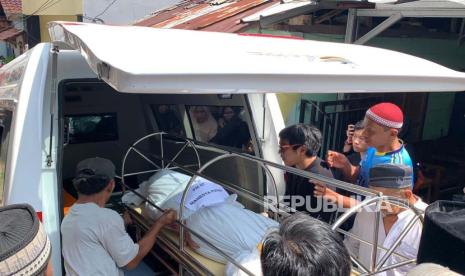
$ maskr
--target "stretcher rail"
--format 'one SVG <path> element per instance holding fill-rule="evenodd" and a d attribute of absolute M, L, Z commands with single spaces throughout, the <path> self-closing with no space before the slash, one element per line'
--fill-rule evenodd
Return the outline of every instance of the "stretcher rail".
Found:
<path fill-rule="evenodd" d="M 249 275 L 254 275 L 238 263 L 232 258 L 210 243 L 197 233 L 185 225 L 183 218 L 184 208 L 187 196 L 196 178 L 200 177 L 219 184 L 226 189 L 258 204 L 264 208 L 269 208 L 271 204 L 275 209 L 275 220 L 279 219 L 278 214 L 287 215 L 298 211 L 280 202 L 276 182 L 269 168 L 275 168 L 317 182 L 367 197 L 362 202 L 346 211 L 332 226 L 333 230 L 353 235 L 339 228 L 346 220 L 363 208 L 373 205 L 377 206 L 374 218 L 373 240 L 369 242 L 359 238 L 362 242 L 372 245 L 372 262 L 367 268 L 351 255 L 351 259 L 363 275 L 372 275 L 387 270 L 384 265 L 391 255 L 398 256 L 405 260 L 387 267 L 392 269 L 417 261 L 414 259 L 410 259 L 394 251 L 408 232 L 418 220 L 423 223 L 422 211 L 411 206 L 405 201 L 394 197 L 386 196 L 379 192 L 373 190 L 287 166 L 271 162 L 249 154 L 240 153 L 224 147 L 209 144 L 182 137 L 171 135 L 161 132 L 157 132 L 142 137 L 130 146 L 123 159 L 122 166 L 122 187 L 131 191 L 150 205 L 163 213 L 164 210 L 133 189 L 126 185 L 125 177 L 149 172 L 167 168 L 178 169 L 192 175 L 182 194 L 179 212 L 179 218 L 176 222 L 179 226 L 179 244 L 175 247 L 188 259 L 183 261 L 190 261 L 184 247 L 185 230 L 204 242 L 230 262 Z M 266 178 L 270 183 L 277 198 L 276 202 L 270 202 L 270 200 L 237 185 L 209 177 L 203 173 L 207 168 L 216 163 L 229 158 L 238 158 L 254 162 L 265 172 Z M 378 245 L 379 220 L 381 213 L 381 206 L 383 202 L 405 208 L 413 209 L 414 217 L 396 240 L 391 248 L 385 248 Z M 143 171 L 136 173 L 125 173 L 127 158 L 132 151 L 157 168 L 156 170 Z M 161 162 L 161 166 L 157 165 L 154 161 L 145 155 L 141 149 L 137 147 L 141 142 L 151 137 L 160 138 L 161 156 L 150 152 L 148 155 L 155 158 Z M 197 164 L 185 166 L 175 161 L 188 148 L 192 149 L 196 156 Z M 181 148 L 172 159 L 165 158 L 164 143 L 167 141 L 173 141 L 177 144 L 183 144 Z M 212 152 L 221 154 L 202 164 L 197 147 Z M 378 248 L 386 250 L 386 254 L 377 263 Z M 181 138 L 185 142 L 178 142 Z M 192 168 L 197 166 L 197 170 Z"/>

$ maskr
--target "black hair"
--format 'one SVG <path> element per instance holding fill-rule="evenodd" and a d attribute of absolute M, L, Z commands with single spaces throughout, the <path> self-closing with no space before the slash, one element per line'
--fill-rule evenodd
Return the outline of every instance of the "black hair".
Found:
<path fill-rule="evenodd" d="M 354 126 L 354 131 L 356 131 L 363 130 L 364 128 L 364 124 L 363 120 L 361 120 L 357 122 Z"/>
<path fill-rule="evenodd" d="M 305 145 L 307 149 L 306 154 L 309 158 L 317 155 L 321 147 L 322 137 L 321 131 L 313 125 L 300 123 L 301 124 L 292 125 L 281 130 L 279 134 L 280 139 L 284 139 L 288 141 L 292 145 Z"/>
<path fill-rule="evenodd" d="M 263 274 L 265 276 L 285 275 L 294 276 L 320 275 L 343 276 L 349 276 L 351 272 L 351 262 L 349 253 L 343 243 L 341 236 L 331 229 L 329 225 L 316 219 L 304 214 L 294 214 L 284 220 L 280 226 L 279 230 L 272 232 L 264 238 L 261 255 L 260 255 Z"/>
<path fill-rule="evenodd" d="M 73 180 L 73 184 L 79 195 L 80 194 L 87 195 L 91 195 L 96 194 L 102 191 L 107 187 L 111 180 L 107 176 L 101 175 L 96 175 L 91 169 L 85 169 L 78 172 L 77 177 Z"/>

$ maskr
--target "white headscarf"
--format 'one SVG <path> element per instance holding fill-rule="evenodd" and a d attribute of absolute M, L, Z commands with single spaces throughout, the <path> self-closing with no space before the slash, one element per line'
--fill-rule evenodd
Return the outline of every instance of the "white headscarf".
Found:
<path fill-rule="evenodd" d="M 194 130 L 194 132 L 196 140 L 203 142 L 207 142 L 211 140 L 217 133 L 217 130 L 218 126 L 217 122 L 213 117 L 208 107 L 204 106 L 192 106 L 189 110 Z M 197 121 L 194 114 L 193 113 L 194 109 L 200 109 L 204 110 L 207 116 L 207 120 L 201 123 L 197 122 Z"/>

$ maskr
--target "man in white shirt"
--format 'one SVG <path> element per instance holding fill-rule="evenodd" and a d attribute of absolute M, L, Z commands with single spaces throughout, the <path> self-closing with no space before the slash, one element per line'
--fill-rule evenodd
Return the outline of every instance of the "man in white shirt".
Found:
<path fill-rule="evenodd" d="M 114 188 L 115 167 L 110 160 L 96 157 L 83 160 L 77 165 L 76 176 L 73 183 L 78 193 L 78 199 L 62 222 L 61 228 L 63 245 L 62 250 L 66 274 L 71 276 L 78 275 L 111 275 L 120 276 L 124 274 L 121 268 L 131 269 L 136 267 L 152 248 L 159 232 L 164 226 L 173 223 L 176 219 L 176 211 L 169 210 L 155 222 L 147 233 L 138 243 L 134 243 L 126 231 L 122 217 L 116 212 L 110 209 L 104 208 L 105 204 L 109 199 Z"/>
<path fill-rule="evenodd" d="M 409 166 L 397 164 L 380 164 L 370 169 L 370 178 L 369 187 L 382 193 L 386 196 L 396 197 L 404 200 L 417 209 L 425 211 L 427 205 L 412 193 L 411 188 L 411 183 L 413 175 L 412 168 Z M 389 250 L 416 214 L 410 209 L 402 208 L 401 207 L 383 203 L 379 222 L 378 241 L 378 245 Z M 375 208 L 366 208 L 357 214 L 354 225 L 350 232 L 360 238 L 371 243 L 373 240 L 375 217 Z M 423 226 L 421 222 L 417 220 L 413 226 L 408 232 L 397 247 L 394 252 L 410 259 L 416 258 Z M 345 240 L 345 244 L 349 250 L 366 268 L 370 268 L 371 262 L 372 246 L 347 236 Z M 414 267 L 414 264 L 409 264 L 376 274 L 379 275 L 405 275 L 408 271 Z M 406 260 L 392 253 L 382 267 L 386 267 L 400 262 Z M 377 265 L 387 251 L 382 249 L 378 248 Z"/>

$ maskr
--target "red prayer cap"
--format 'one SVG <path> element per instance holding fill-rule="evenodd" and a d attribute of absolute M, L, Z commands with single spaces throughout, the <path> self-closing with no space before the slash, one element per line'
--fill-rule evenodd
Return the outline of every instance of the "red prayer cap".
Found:
<path fill-rule="evenodd" d="M 380 125 L 391 128 L 399 129 L 402 128 L 403 122 L 403 113 L 401 109 L 397 105 L 390 103 L 380 103 L 373 106 L 366 111 L 366 116 Z"/>

